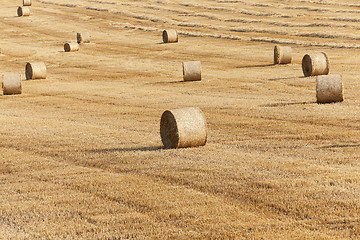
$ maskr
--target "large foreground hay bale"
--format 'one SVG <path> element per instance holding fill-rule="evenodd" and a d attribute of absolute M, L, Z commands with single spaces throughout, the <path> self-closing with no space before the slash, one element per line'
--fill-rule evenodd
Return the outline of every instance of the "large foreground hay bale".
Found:
<path fill-rule="evenodd" d="M 326 103 L 339 102 L 343 101 L 343 91 L 342 76 L 340 75 L 320 75 L 316 77 L 316 93 L 317 103 Z"/>
<path fill-rule="evenodd" d="M 166 43 L 174 43 L 178 42 L 178 34 L 176 30 L 172 29 L 168 30 L 164 30 L 163 33 L 163 42 Z"/>
<path fill-rule="evenodd" d="M 311 76 L 324 75 L 328 75 L 329 71 L 329 61 L 327 56 L 326 53 L 322 52 L 320 53 L 306 54 L 303 58 L 302 62 L 302 66 L 303 72 L 305 77 Z"/>
<path fill-rule="evenodd" d="M 22 90 L 21 83 L 21 74 L 13 73 L 4 73 L 3 78 L 2 86 L 3 90 L 3 94 L 6 95 L 17 94 L 21 94 Z"/>
<path fill-rule="evenodd" d="M 207 132 L 206 121 L 204 115 L 200 109 L 196 107 L 189 108 L 177 109 L 172 110 L 168 110 L 163 113 L 161 117 L 160 128 L 160 132 L 161 138 L 165 148 L 178 148 L 191 147 L 202 146 L 206 144 L 207 138 Z"/>
<path fill-rule="evenodd" d="M 65 52 L 69 52 L 78 51 L 79 49 L 79 44 L 74 42 L 65 42 L 64 46 L 64 50 Z"/>
<path fill-rule="evenodd" d="M 84 32 L 82 33 L 77 33 L 77 42 L 80 43 L 90 43 L 90 34 L 88 32 Z"/>
<path fill-rule="evenodd" d="M 292 62 L 292 51 L 291 47 L 285 46 L 278 46 L 278 45 L 274 47 L 274 64 L 288 64 Z"/>
<path fill-rule="evenodd" d="M 42 62 L 28 62 L 26 65 L 25 70 L 26 78 L 27 80 L 32 79 L 46 79 L 47 69 L 46 70 L 46 65 Z"/>
<path fill-rule="evenodd" d="M 23 6 L 31 6 L 32 4 L 31 0 L 23 0 Z"/>
<path fill-rule="evenodd" d="M 183 62 L 183 80 L 186 81 L 200 81 L 201 79 L 201 65 L 200 61 L 191 61 L 187 62 Z"/>
<path fill-rule="evenodd" d="M 30 16 L 30 8 L 25 6 L 26 7 L 21 7 L 19 6 L 17 10 L 17 13 L 19 17 L 24 16 Z"/>

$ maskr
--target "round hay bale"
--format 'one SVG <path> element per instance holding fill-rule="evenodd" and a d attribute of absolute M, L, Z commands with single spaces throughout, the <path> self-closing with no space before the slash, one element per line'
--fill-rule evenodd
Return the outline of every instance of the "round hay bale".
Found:
<path fill-rule="evenodd" d="M 4 73 L 3 78 L 2 86 L 4 95 L 21 94 L 22 90 L 21 83 L 21 74 L 11 73 Z"/>
<path fill-rule="evenodd" d="M 82 33 L 77 33 L 77 42 L 80 43 L 90 43 L 90 34 L 88 32 L 84 32 Z"/>
<path fill-rule="evenodd" d="M 291 47 L 285 46 L 278 46 L 278 45 L 274 47 L 274 64 L 288 64 L 292 62 L 292 51 Z"/>
<path fill-rule="evenodd" d="M 206 144 L 207 138 L 207 132 L 206 121 L 204 115 L 200 109 L 196 107 L 190 107 L 192 108 L 187 108 L 171 110 L 167 110 L 163 113 L 161 117 L 160 128 L 160 132 L 161 138 L 165 148 L 180 148 L 202 146 Z"/>
<path fill-rule="evenodd" d="M 29 62 L 26 64 L 25 71 L 26 78 L 27 80 L 32 79 L 46 79 L 46 71 L 47 73 L 46 65 L 42 62 Z"/>
<path fill-rule="evenodd" d="M 19 6 L 17 10 L 17 13 L 19 17 L 24 16 L 30 16 L 30 8 L 25 6 L 26 7 L 21 7 Z"/>
<path fill-rule="evenodd" d="M 325 103 L 340 102 L 344 100 L 343 97 L 343 91 L 342 76 L 340 75 L 320 75 L 316 77 L 316 93 L 317 103 Z"/>
<path fill-rule="evenodd" d="M 31 0 L 23 0 L 23 6 L 31 6 L 32 4 Z"/>
<path fill-rule="evenodd" d="M 168 30 L 164 30 L 163 33 L 163 42 L 166 43 L 174 43 L 178 42 L 178 34 L 176 30 L 175 29 L 172 29 Z"/>
<path fill-rule="evenodd" d="M 307 54 L 303 57 L 302 62 L 302 66 L 303 72 L 305 77 L 311 76 L 324 75 L 328 75 L 329 71 L 329 61 L 327 56 L 326 53 L 322 52 L 321 53 Z"/>
<path fill-rule="evenodd" d="M 79 44 L 74 42 L 65 42 L 64 47 L 65 52 L 69 52 L 78 51 L 79 49 Z"/>
<path fill-rule="evenodd" d="M 187 62 L 183 62 L 183 77 L 184 81 L 200 81 L 201 79 L 201 65 L 200 61 L 191 61 Z"/>

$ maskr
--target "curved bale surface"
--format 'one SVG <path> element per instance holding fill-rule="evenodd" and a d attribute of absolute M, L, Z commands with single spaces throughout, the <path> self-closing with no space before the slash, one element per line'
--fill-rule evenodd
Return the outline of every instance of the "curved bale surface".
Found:
<path fill-rule="evenodd" d="M 342 76 L 340 75 L 318 75 L 316 79 L 316 93 L 317 103 L 325 103 L 340 102 L 344 100 L 343 95 L 343 91 Z"/>
<path fill-rule="evenodd" d="M 324 75 L 328 75 L 329 71 L 329 62 L 328 57 L 325 52 L 320 52 L 322 53 L 307 54 L 303 57 L 302 62 L 302 66 L 303 72 L 305 77 L 312 76 Z"/>
<path fill-rule="evenodd" d="M 290 64 L 292 61 L 292 51 L 291 47 L 285 46 L 278 46 L 278 45 L 274 47 L 274 64 Z"/>
<path fill-rule="evenodd" d="M 47 69 L 46 70 L 46 65 L 42 62 L 29 62 L 26 64 L 25 71 L 26 78 L 27 80 L 32 79 L 46 79 Z"/>
<path fill-rule="evenodd" d="M 78 51 L 79 49 L 79 45 L 78 43 L 70 42 L 65 42 L 64 46 L 64 50 L 65 52 L 69 52 Z"/>
<path fill-rule="evenodd" d="M 163 42 L 166 43 L 174 43 L 178 42 L 178 34 L 176 30 L 175 29 L 172 29 L 168 30 L 164 30 L 163 33 Z"/>
<path fill-rule="evenodd" d="M 204 115 L 200 109 L 196 107 L 190 107 L 181 109 L 167 110 L 162 114 L 160 124 L 160 133 L 163 144 L 165 148 L 180 148 L 202 146 L 206 144 L 207 138 L 207 132 L 206 121 Z"/>
<path fill-rule="evenodd" d="M 88 32 L 85 32 L 81 33 L 77 33 L 77 43 L 90 43 L 90 34 Z"/>
<path fill-rule="evenodd" d="M 4 95 L 21 94 L 22 90 L 21 81 L 21 74 L 13 73 L 4 73 L 3 78 L 2 86 Z"/>
<path fill-rule="evenodd" d="M 30 16 L 30 10 L 29 8 L 25 6 L 26 7 L 18 7 L 17 12 L 17 13 L 19 17 L 24 16 Z"/>
<path fill-rule="evenodd" d="M 183 62 L 183 80 L 186 81 L 200 81 L 201 79 L 201 65 L 200 61 L 191 61 L 187 62 Z"/>
<path fill-rule="evenodd" d="M 31 6 L 32 4 L 31 0 L 23 0 L 23 6 Z"/>

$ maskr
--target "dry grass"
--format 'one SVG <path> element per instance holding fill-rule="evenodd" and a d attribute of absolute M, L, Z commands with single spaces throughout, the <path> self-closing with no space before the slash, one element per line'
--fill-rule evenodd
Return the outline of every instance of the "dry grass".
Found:
<path fill-rule="evenodd" d="M 4 54 L 0 56 L 0 72 L 24 73 L 25 62 L 45 61 L 47 69 L 47 79 L 23 82 L 22 95 L 1 96 L 0 133 L 0 235 L 5 239 L 63 239 L 127 239 L 208 239 L 212 238 L 263 239 L 355 239 L 360 237 L 360 184 L 359 167 L 360 109 L 358 64 L 360 60 L 358 1 L 322 0 L 273 1 L 220 1 L 200 0 L 195 3 L 177 0 L 99 1 L 77 0 L 39 0 L 33 2 L 30 18 L 16 18 L 16 5 L 11 1 L 0 0 L 0 46 Z M 163 150 L 159 132 L 160 118 L 163 110 L 197 106 L 204 112 L 208 126 L 208 141 L 205 147 Z M 301 59 L 308 52 L 327 52 L 331 66 L 330 74 L 342 74 L 345 102 L 332 104 L 316 104 L 315 77 L 303 78 Z M 202 82 L 182 82 L 181 63 L 195 58 L 202 62 Z M 65 54 L 62 42 L 75 38 L 78 29 L 91 33 L 91 43 L 83 45 L 77 54 Z M 288 65 L 273 65 L 273 43 L 290 45 L 293 52 L 293 63 Z M 178 44 L 162 44 L 162 30 L 170 28 L 178 29 L 180 40 Z"/>

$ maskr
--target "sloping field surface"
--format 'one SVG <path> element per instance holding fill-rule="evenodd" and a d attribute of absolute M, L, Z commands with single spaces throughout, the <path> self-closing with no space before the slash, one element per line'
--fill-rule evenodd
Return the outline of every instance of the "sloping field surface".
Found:
<path fill-rule="evenodd" d="M 33 0 L 30 17 L 17 17 L 16 11 L 21 1 L 0 0 L 0 73 L 12 72 L 24 74 L 25 64 L 32 61 L 44 61 L 47 67 L 47 79 L 22 81 L 22 95 L 0 95 L 0 239 L 352 239 L 360 239 L 360 24 L 360 3 L 356 0 L 242 0 L 132 0 Z M 159 132 L 160 117 L 164 110 L 197 106 L 205 113 L 208 126 L 208 143 L 203 147 L 163 150 Z M 315 77 L 303 77 L 301 62 L 303 55 L 314 52 L 326 52 L 330 61 L 330 74 L 342 74 L 345 102 L 331 104 L 317 104 L 315 96 Z M 196 61 L 202 63 L 202 82 L 182 82 L 182 61 Z M 293 63 L 288 65 L 273 65 L 273 49 L 275 44 L 292 46 Z M 64 53 L 63 45 L 66 40 L 76 40 L 76 32 L 91 32 L 91 43 L 82 45 L 79 52 Z M 178 29 L 179 43 L 162 45 L 162 30 Z"/>

